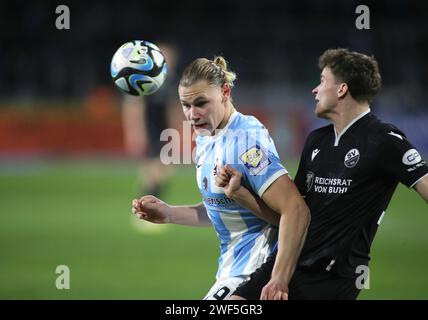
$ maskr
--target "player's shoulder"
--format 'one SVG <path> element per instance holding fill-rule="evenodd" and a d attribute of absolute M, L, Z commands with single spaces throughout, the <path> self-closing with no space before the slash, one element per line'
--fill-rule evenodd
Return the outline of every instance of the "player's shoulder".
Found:
<path fill-rule="evenodd" d="M 331 135 L 334 133 L 334 129 L 332 124 L 330 124 L 316 129 L 310 132 L 306 140 L 308 144 L 309 143 L 323 138 L 327 135 Z"/>
<path fill-rule="evenodd" d="M 264 125 L 255 117 L 251 115 L 246 115 L 239 112 L 237 112 L 234 122 L 234 127 L 238 129 L 243 129 L 247 130 L 252 129 L 266 129 Z"/>
<path fill-rule="evenodd" d="M 239 141 L 246 141 L 246 139 L 261 141 L 259 140 L 265 140 L 267 137 L 270 142 L 269 133 L 267 129 L 256 117 L 249 115 L 245 115 L 241 113 L 237 112 L 237 113 L 232 121 L 230 128 L 232 132 L 234 137 L 238 138 Z"/>
<path fill-rule="evenodd" d="M 322 135 L 329 134 L 331 133 L 333 129 L 333 125 L 331 124 L 324 126 L 316 129 L 310 132 L 309 136 L 315 137 L 318 136 Z"/>
<path fill-rule="evenodd" d="M 395 139 L 403 140 L 407 137 L 402 131 L 393 124 L 383 121 L 374 115 L 370 115 L 368 125 L 363 128 L 372 138 L 377 138 L 381 144 L 386 140 Z"/>

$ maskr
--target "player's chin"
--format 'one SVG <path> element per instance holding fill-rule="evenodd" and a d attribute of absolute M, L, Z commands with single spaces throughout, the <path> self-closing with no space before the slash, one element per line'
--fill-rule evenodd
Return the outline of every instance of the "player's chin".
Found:
<path fill-rule="evenodd" d="M 200 126 L 194 126 L 195 133 L 199 136 L 211 136 L 211 130 L 209 130 L 209 128 L 207 124 Z"/>
<path fill-rule="evenodd" d="M 327 110 L 327 109 L 322 107 L 318 101 L 314 112 L 317 117 L 322 118 L 326 118 Z"/>

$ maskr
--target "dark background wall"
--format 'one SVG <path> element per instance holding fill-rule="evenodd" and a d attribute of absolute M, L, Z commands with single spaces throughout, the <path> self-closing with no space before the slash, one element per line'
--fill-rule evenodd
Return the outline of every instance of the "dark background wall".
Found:
<path fill-rule="evenodd" d="M 424 1 L 320 1 L 310 0 L 288 1 L 235 1 L 231 0 L 203 1 L 131 1 L 18 1 L 0 2 L 0 108 L 12 101 L 14 108 L 40 108 L 60 102 L 61 107 L 74 108 L 79 104 L 68 102 L 88 100 L 101 87 L 106 87 L 117 93 L 110 78 L 109 66 L 112 55 L 121 44 L 132 39 L 142 39 L 155 42 L 166 41 L 174 44 L 180 51 L 178 72 L 200 55 L 210 58 L 217 54 L 224 55 L 238 75 L 234 97 L 239 107 L 273 112 L 272 126 L 283 131 L 285 126 L 291 127 L 302 115 L 308 128 L 289 134 L 289 141 L 296 139 L 312 128 L 321 124 L 313 115 L 314 104 L 311 89 L 317 85 L 319 77 L 317 58 L 326 48 L 345 47 L 373 55 L 378 59 L 383 79 L 383 88 L 372 105 L 373 109 L 387 120 L 393 121 L 413 138 L 424 153 L 428 153 L 427 104 L 426 100 L 428 67 L 428 7 Z M 64 3 L 71 9 L 71 30 L 57 30 L 55 8 Z M 358 30 L 355 25 L 356 16 L 355 9 L 362 3 L 370 8 L 370 30 Z M 284 146 L 288 141 L 280 141 Z"/>
<path fill-rule="evenodd" d="M 4 97 L 14 97 L 23 95 L 31 97 L 48 97 L 81 96 L 100 82 L 109 82 L 108 64 L 115 49 L 124 42 L 131 39 L 164 40 L 173 41 L 181 51 L 181 65 L 185 65 L 197 57 L 224 54 L 239 74 L 241 83 L 255 83 L 262 86 L 271 83 L 282 83 L 292 85 L 313 85 L 319 79 L 315 60 L 326 48 L 343 46 L 375 55 L 380 62 L 385 86 L 402 86 L 411 91 L 406 97 L 408 106 L 419 108 L 425 104 L 423 91 L 426 87 L 425 77 L 428 72 L 428 26 L 426 6 L 423 1 L 381 1 L 371 2 L 349 1 L 319 1 L 311 0 L 289 1 L 195 1 L 67 1 L 10 1 L 0 3 L 0 37 L 1 41 L 0 58 L 0 94 Z M 55 28 L 55 7 L 60 4 L 68 4 L 71 14 L 71 29 L 60 31 Z M 371 30 L 357 30 L 355 26 L 355 8 L 360 4 L 367 4 L 371 11 Z"/>

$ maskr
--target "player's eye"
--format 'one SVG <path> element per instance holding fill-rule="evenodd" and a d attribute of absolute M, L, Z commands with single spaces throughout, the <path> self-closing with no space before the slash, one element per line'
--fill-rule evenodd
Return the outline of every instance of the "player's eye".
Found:
<path fill-rule="evenodd" d="M 197 107 L 201 107 L 206 104 L 207 101 L 202 100 L 204 101 L 199 101 L 193 104 Z"/>

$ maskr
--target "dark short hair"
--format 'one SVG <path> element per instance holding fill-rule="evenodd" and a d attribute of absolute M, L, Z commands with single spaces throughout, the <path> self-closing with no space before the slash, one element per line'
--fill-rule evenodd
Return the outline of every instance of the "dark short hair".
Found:
<path fill-rule="evenodd" d="M 378 92 L 381 86 L 381 77 L 379 70 L 378 64 L 373 56 L 368 56 L 364 54 L 348 50 L 348 49 L 339 48 L 337 49 L 328 49 L 319 57 L 319 66 L 321 70 L 325 67 L 329 67 L 337 80 L 344 82 L 348 85 L 349 91 L 352 97 L 356 100 L 360 102 L 366 101 L 370 103 Z"/>

